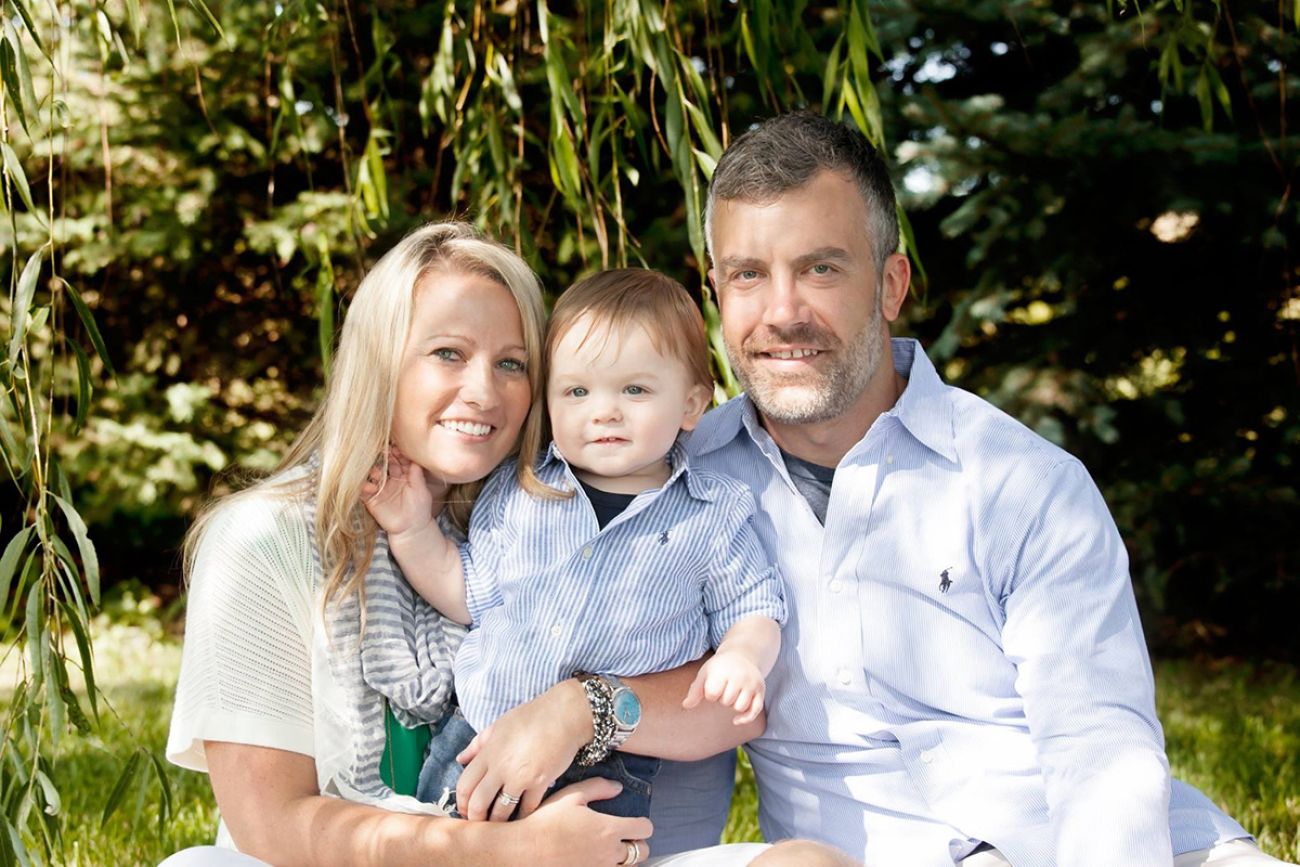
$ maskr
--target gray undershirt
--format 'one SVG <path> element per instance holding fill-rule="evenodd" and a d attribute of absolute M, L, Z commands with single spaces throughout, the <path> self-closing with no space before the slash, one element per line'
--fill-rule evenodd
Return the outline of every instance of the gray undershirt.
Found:
<path fill-rule="evenodd" d="M 832 467 L 826 467 L 805 461 L 781 450 L 782 457 L 793 484 L 807 502 L 820 523 L 824 525 L 833 481 L 836 470 Z"/>

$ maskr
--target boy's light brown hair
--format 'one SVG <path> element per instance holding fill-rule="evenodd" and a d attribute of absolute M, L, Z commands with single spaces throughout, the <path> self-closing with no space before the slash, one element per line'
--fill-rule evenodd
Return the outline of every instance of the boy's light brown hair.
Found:
<path fill-rule="evenodd" d="M 576 322 L 588 317 L 591 327 L 587 339 L 615 340 L 630 327 L 641 327 L 646 331 L 655 349 L 664 356 L 678 359 L 686 368 L 693 382 L 712 393 L 714 388 L 705 323 L 699 309 L 684 287 L 671 277 L 649 269 L 623 268 L 603 271 L 577 282 L 560 296 L 554 307 L 547 329 L 543 351 L 543 383 L 548 375 L 556 347 Z M 573 492 L 560 492 L 544 484 L 536 477 L 534 469 L 542 444 L 539 439 L 526 438 L 519 455 L 518 472 L 520 483 L 532 495 L 550 498 L 571 496 Z"/>

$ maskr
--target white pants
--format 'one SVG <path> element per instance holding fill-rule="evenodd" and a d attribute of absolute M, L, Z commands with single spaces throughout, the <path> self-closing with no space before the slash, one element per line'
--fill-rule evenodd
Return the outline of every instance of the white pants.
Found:
<path fill-rule="evenodd" d="M 1249 840 L 1233 840 L 1208 849 L 1181 854 L 1174 859 L 1173 867 L 1269 867 L 1287 864 L 1263 853 Z M 767 844 L 744 843 L 713 847 L 648 861 L 649 867 L 742 867 L 767 848 Z M 262 861 L 231 850 L 207 846 L 187 849 L 165 859 L 159 867 L 268 867 Z M 996 849 L 972 855 L 961 862 L 961 867 L 1013 867 Z"/>
<path fill-rule="evenodd" d="M 652 860 L 646 863 L 651 867 L 743 867 L 769 847 L 765 844 L 742 843 L 713 847 Z M 158 867 L 269 867 L 265 863 L 255 858 L 234 851 L 213 846 L 187 848 L 165 859 Z"/>
<path fill-rule="evenodd" d="M 1173 867 L 1201 867 L 1211 865 L 1215 867 L 1267 867 L 1287 864 L 1261 852 L 1250 840 L 1239 839 L 1226 842 L 1207 849 L 1185 853 L 1174 858 Z M 972 855 L 960 862 L 961 867 L 1012 867 L 1011 863 L 997 850 L 989 850 Z"/>

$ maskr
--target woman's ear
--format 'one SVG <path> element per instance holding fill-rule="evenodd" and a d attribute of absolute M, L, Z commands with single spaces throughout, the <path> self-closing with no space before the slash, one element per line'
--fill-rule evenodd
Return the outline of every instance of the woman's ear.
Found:
<path fill-rule="evenodd" d="M 681 427 L 682 431 L 691 431 L 696 427 L 709 404 L 712 393 L 710 389 L 702 385 L 696 384 L 689 390 L 687 394 Z"/>

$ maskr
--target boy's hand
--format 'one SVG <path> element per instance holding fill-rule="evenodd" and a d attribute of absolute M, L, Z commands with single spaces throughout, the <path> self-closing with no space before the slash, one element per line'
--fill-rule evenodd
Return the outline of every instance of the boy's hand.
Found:
<path fill-rule="evenodd" d="M 689 709 L 699 704 L 702 699 L 720 703 L 736 710 L 738 715 L 732 721 L 738 726 L 752 721 L 762 712 L 764 704 L 765 683 L 763 674 L 757 665 L 745 654 L 721 649 L 702 666 L 688 690 L 682 706 Z"/>
<path fill-rule="evenodd" d="M 380 527 L 386 531 L 390 538 L 425 530 L 433 521 L 433 495 L 423 468 L 407 458 L 395 447 L 389 447 L 386 477 L 382 461 L 373 468 L 362 488 L 361 495 L 363 503 Z"/>

